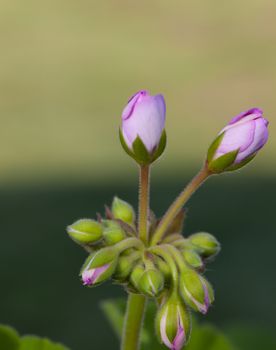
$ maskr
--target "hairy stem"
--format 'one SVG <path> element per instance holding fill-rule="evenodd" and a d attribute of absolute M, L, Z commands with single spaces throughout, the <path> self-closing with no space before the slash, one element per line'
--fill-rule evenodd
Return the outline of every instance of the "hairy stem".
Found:
<path fill-rule="evenodd" d="M 127 310 L 125 315 L 123 335 L 122 337 L 121 350 L 139 350 L 140 346 L 140 335 L 143 323 L 144 314 L 146 306 L 146 298 L 142 295 L 138 295 L 130 293 L 129 292 Z M 149 166 L 140 166 L 140 177 L 139 200 L 139 221 L 138 219 L 139 227 L 139 237 L 146 246 L 148 243 L 148 221 L 149 199 L 149 178 L 150 170 Z"/>
<path fill-rule="evenodd" d="M 140 334 L 143 322 L 144 313 L 146 304 L 146 300 L 145 296 L 129 293 L 127 308 L 125 317 L 123 334 L 121 346 L 121 350 L 139 350 L 140 346 Z"/>
<path fill-rule="evenodd" d="M 171 205 L 163 217 L 156 230 L 154 235 L 152 239 L 151 245 L 155 245 L 159 243 L 162 239 L 170 225 L 173 220 L 183 206 L 188 200 L 192 195 L 200 186 L 211 174 L 205 166 L 199 172 L 192 180 Z"/>
<path fill-rule="evenodd" d="M 148 226 L 149 194 L 149 185 L 150 169 L 148 165 L 141 165 L 140 168 L 140 178 L 139 199 L 139 236 L 142 241 L 146 244 L 148 243 L 148 231 L 147 224 Z"/>

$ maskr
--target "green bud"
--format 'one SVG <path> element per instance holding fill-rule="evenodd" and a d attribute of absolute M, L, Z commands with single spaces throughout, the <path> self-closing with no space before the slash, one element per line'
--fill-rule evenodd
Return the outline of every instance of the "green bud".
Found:
<path fill-rule="evenodd" d="M 202 232 L 191 235 L 189 238 L 189 242 L 193 245 L 192 246 L 198 253 L 204 257 L 206 257 L 215 256 L 220 250 L 220 245 L 216 238 L 210 234 L 205 232 Z"/>
<path fill-rule="evenodd" d="M 134 252 L 133 254 L 123 255 L 119 257 L 115 272 L 113 278 L 118 281 L 123 282 L 127 279 L 134 267 L 140 257 L 140 253 L 138 252 Z"/>
<path fill-rule="evenodd" d="M 104 222 L 103 220 L 104 229 L 103 234 L 105 241 L 107 245 L 113 245 L 123 240 L 126 236 L 126 235 L 124 231 L 118 222 L 113 221 L 109 220 L 105 220 Z"/>
<path fill-rule="evenodd" d="M 185 260 L 188 264 L 189 265 L 194 268 L 199 269 L 203 267 L 204 265 L 202 260 L 199 254 L 195 251 L 191 249 L 184 249 L 184 250 L 182 253 Z"/>
<path fill-rule="evenodd" d="M 115 259 L 117 263 L 118 254 L 116 250 L 111 247 L 105 247 L 91 254 L 87 259 L 84 265 L 84 268 L 88 266 L 90 267 L 88 268 L 94 268 L 102 266 L 110 263 L 114 261 Z"/>
<path fill-rule="evenodd" d="M 203 277 L 193 270 L 187 270 L 181 274 L 180 279 L 180 292 L 183 297 L 185 301 L 191 308 L 204 314 L 206 314 L 210 305 L 211 305 L 214 300 L 214 294 L 213 289 L 208 281 Z"/>
<path fill-rule="evenodd" d="M 119 219 L 131 225 L 134 223 L 135 219 L 135 213 L 131 205 L 128 203 L 122 200 L 115 196 L 112 205 L 112 213 L 115 219 Z"/>
<path fill-rule="evenodd" d="M 144 265 L 140 264 L 137 264 L 133 269 L 130 276 L 130 282 L 133 287 L 137 290 L 139 290 L 139 281 L 145 271 L 145 269 Z"/>
<path fill-rule="evenodd" d="M 83 283 L 85 285 L 92 286 L 97 285 L 111 277 L 115 270 L 117 263 L 117 254 L 111 251 L 110 248 L 104 248 L 96 252 L 91 253 L 85 262 L 82 268 L 80 273 L 82 277 Z"/>
<path fill-rule="evenodd" d="M 103 234 L 102 226 L 101 224 L 94 220 L 88 219 L 80 219 L 71 225 L 67 227 L 67 231 L 70 237 L 76 242 L 80 244 L 89 244 L 94 243 L 98 241 L 102 238 L 102 232 Z"/>
<path fill-rule="evenodd" d="M 165 345 L 169 348 L 178 350 L 182 349 L 184 345 L 188 342 L 191 330 L 191 325 L 190 314 L 184 303 L 181 299 L 176 293 L 172 293 L 172 295 L 162 304 L 157 313 L 156 320 L 155 319 L 156 332 L 161 343 Z"/>
<path fill-rule="evenodd" d="M 150 297 L 155 297 L 159 295 L 162 291 L 164 287 L 164 279 L 163 275 L 160 271 L 156 269 L 151 268 L 146 270 L 145 270 L 138 282 L 138 289 L 144 294 Z"/>

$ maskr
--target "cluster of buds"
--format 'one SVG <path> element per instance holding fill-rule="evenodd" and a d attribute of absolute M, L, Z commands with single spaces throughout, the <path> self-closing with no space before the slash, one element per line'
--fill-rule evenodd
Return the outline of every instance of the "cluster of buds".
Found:
<path fill-rule="evenodd" d="M 124 286 L 129 293 L 137 293 L 156 300 L 158 307 L 156 317 L 156 331 L 162 343 L 172 350 L 180 350 L 188 341 L 191 329 L 190 310 L 206 314 L 214 299 L 214 292 L 212 286 L 203 275 L 206 264 L 214 258 L 221 248 L 214 236 L 203 231 L 184 238 L 182 234 L 184 215 L 182 208 L 191 195 L 208 176 L 238 169 L 252 160 L 268 140 L 268 121 L 264 118 L 261 109 L 253 108 L 235 117 L 218 135 L 209 148 L 203 168 L 171 206 L 161 220 L 157 220 L 154 214 L 148 210 L 148 203 L 141 205 L 140 212 L 144 226 L 136 217 L 135 211 L 130 204 L 118 198 L 114 198 L 111 208 L 106 207 L 105 219 L 99 215 L 97 220 L 87 219 L 78 220 L 67 228 L 67 232 L 73 240 L 90 253 L 81 270 L 81 278 L 84 285 L 92 287 L 110 279 Z M 165 127 L 166 107 L 163 95 L 151 96 L 147 91 L 141 90 L 130 98 L 122 114 L 122 122 L 120 130 L 120 140 L 125 152 L 139 164 L 141 173 L 141 195 L 147 202 L 148 166 L 161 156 L 166 146 L 166 136 Z"/>
<path fill-rule="evenodd" d="M 188 340 L 191 328 L 190 309 L 206 314 L 214 299 L 214 292 L 209 282 L 202 275 L 205 269 L 206 263 L 212 259 L 220 250 L 220 246 L 217 240 L 208 233 L 200 232 L 185 238 L 181 235 L 184 215 L 182 211 L 174 220 L 162 241 L 155 245 L 143 243 L 138 237 L 138 230 L 135 212 L 131 205 L 115 196 L 111 208 L 106 207 L 105 218 L 99 215 L 97 220 L 87 219 L 78 220 L 67 228 L 69 236 L 89 253 L 80 273 L 83 285 L 90 287 L 98 285 L 110 278 L 114 283 L 123 285 L 128 292 L 141 294 L 149 298 L 155 299 L 158 305 L 158 309 L 156 317 L 156 330 L 162 342 L 171 349 L 179 350 Z M 158 222 L 152 213 L 149 217 L 150 236 L 154 234 Z"/>

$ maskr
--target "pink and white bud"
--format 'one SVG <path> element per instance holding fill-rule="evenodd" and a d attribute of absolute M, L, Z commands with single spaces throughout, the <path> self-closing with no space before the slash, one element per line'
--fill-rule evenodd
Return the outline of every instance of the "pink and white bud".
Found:
<path fill-rule="evenodd" d="M 162 343 L 170 349 L 173 350 L 181 350 L 187 342 L 189 338 L 190 332 L 190 317 L 189 312 L 180 298 L 174 295 L 162 305 L 157 314 L 156 323 L 156 329 Z"/>
<path fill-rule="evenodd" d="M 251 160 L 260 149 L 264 146 L 268 139 L 268 121 L 263 116 L 263 111 L 257 108 L 253 108 L 233 118 L 227 126 L 222 129 L 214 143 L 210 146 L 208 154 L 208 161 L 209 169 L 218 172 L 237 169 Z"/>
<path fill-rule="evenodd" d="M 141 90 L 131 97 L 123 111 L 122 116 L 122 132 L 124 140 L 130 150 L 132 150 L 132 146 L 138 135 L 149 153 L 153 153 L 158 146 L 165 126 L 166 107 L 164 97 L 160 94 L 152 97 L 146 90 Z"/>
<path fill-rule="evenodd" d="M 118 254 L 116 250 L 112 247 L 106 247 L 94 252 L 92 252 L 87 258 L 81 270 L 80 274 L 84 285 L 93 286 L 105 281 L 110 278 L 113 274 L 117 265 L 118 258 Z"/>
<path fill-rule="evenodd" d="M 177 327 L 175 336 L 171 341 L 167 333 L 168 312 L 168 307 L 164 315 L 162 316 L 160 324 L 160 329 L 161 337 L 163 342 L 169 349 L 174 350 L 181 350 L 184 345 L 186 341 L 186 337 L 184 328 L 183 323 L 181 319 L 179 311 L 178 312 L 176 316 L 177 318 Z"/>
<path fill-rule="evenodd" d="M 207 313 L 210 306 L 214 300 L 214 292 L 212 287 L 208 281 L 194 270 L 191 269 L 186 271 L 181 274 L 180 279 L 180 292 L 186 304 L 195 310 L 203 314 Z"/>
<path fill-rule="evenodd" d="M 100 267 L 83 271 L 82 273 L 82 277 L 83 285 L 88 285 L 90 286 L 96 284 L 97 282 L 101 277 L 108 269 L 110 266 L 110 264 L 107 264 Z"/>

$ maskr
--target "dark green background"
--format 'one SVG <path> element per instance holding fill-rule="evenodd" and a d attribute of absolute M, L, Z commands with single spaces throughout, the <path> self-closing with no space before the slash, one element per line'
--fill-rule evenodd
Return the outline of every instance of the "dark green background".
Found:
<path fill-rule="evenodd" d="M 65 226 L 80 217 L 93 217 L 95 212 L 102 208 L 105 203 L 110 203 L 114 193 L 131 202 L 136 203 L 136 183 L 122 184 L 117 183 L 99 186 L 92 184 L 81 186 L 64 184 L 1 188 L 0 193 L 1 219 L 0 274 L 1 278 L 0 299 L 0 312 L 1 322 L 12 325 L 22 333 L 34 333 L 63 342 L 74 350 L 89 348 L 118 348 L 117 343 L 99 309 L 99 302 L 104 299 L 124 295 L 120 288 L 109 283 L 94 289 L 83 288 L 78 278 L 79 269 L 85 257 L 85 253 L 66 236 Z M 216 261 L 209 267 L 208 275 L 216 290 L 216 304 L 204 318 L 223 328 L 244 323 L 273 330 L 275 326 L 276 305 L 275 300 L 276 285 L 275 278 L 275 209 L 276 183 L 272 179 L 248 176 L 244 174 L 226 175 L 210 179 L 190 201 L 185 233 L 189 234 L 199 230 L 206 230 L 216 235 L 222 244 L 222 250 Z M 152 189 L 152 207 L 160 215 L 184 184 L 179 178 L 171 178 L 164 181 L 155 182 Z"/>

